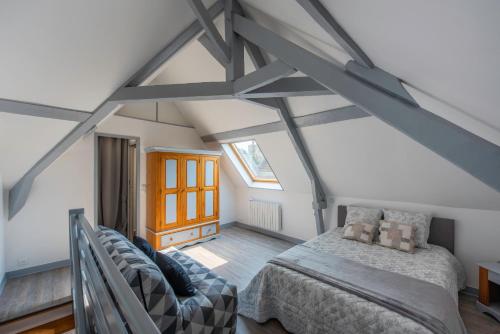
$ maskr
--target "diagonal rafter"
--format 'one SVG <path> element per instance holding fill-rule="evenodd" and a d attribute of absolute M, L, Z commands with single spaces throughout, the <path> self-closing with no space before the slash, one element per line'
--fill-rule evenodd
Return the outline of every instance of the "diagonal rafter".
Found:
<path fill-rule="evenodd" d="M 298 4 L 302 6 L 305 10 L 328 34 L 332 36 L 335 41 L 340 44 L 349 55 L 359 63 L 369 68 L 375 67 L 373 63 L 369 58 L 333 17 L 321 3 L 319 0 L 297 0 Z"/>
<path fill-rule="evenodd" d="M 238 79 L 234 83 L 234 90 L 235 94 L 242 94 L 252 90 L 254 90 L 267 85 L 276 81 L 280 79 L 289 76 L 297 71 L 288 65 L 278 60 L 277 60 L 254 71 Z"/>
<path fill-rule="evenodd" d="M 294 44 L 271 31 L 241 16 L 235 16 L 235 31 L 246 39 L 273 54 L 281 60 L 314 79 L 329 89 L 345 97 L 362 109 L 400 131 L 496 190 L 500 192 L 500 147 L 424 109 L 404 101 L 346 72 L 337 66 Z"/>
<path fill-rule="evenodd" d="M 230 62 L 231 57 L 231 53 L 229 48 L 219 33 L 216 27 L 213 22 L 213 19 L 210 15 L 208 11 L 200 0 L 187 0 L 188 4 L 190 5 L 198 20 L 204 29 L 207 35 L 214 45 L 214 50 L 218 53 L 220 58 L 224 60 L 226 64 Z"/>
<path fill-rule="evenodd" d="M 77 126 L 35 164 L 9 191 L 9 219 L 11 219 L 25 204 L 31 190 L 32 185 L 37 176 L 58 158 L 84 135 L 93 129 L 96 125 L 114 112 L 120 106 L 115 102 L 107 100 L 99 106 L 86 121 L 81 123 Z M 128 86 L 140 85 L 150 77 L 174 54 L 201 32 L 203 28 L 199 22 L 195 21 L 189 26 L 163 49 L 122 85 L 121 88 Z M 223 4 L 218 1 L 209 9 L 209 17 L 213 18 L 220 14 L 223 10 Z"/>
<path fill-rule="evenodd" d="M 218 63 L 224 67 L 228 66 L 224 57 L 221 56 L 221 53 L 216 50 L 215 44 L 212 42 L 206 33 L 203 33 L 198 39 L 198 40 L 202 45 Z"/>
<path fill-rule="evenodd" d="M 295 150 L 310 180 L 312 189 L 313 199 L 313 208 L 315 219 L 317 234 L 321 234 L 325 232 L 325 228 L 323 216 L 323 211 L 327 206 L 327 199 L 316 169 L 299 133 L 296 125 L 285 101 L 281 98 L 273 98 L 271 104 L 277 106 L 277 111 Z M 267 62 L 262 52 L 259 47 L 245 40 L 245 45 L 254 65 L 256 69 L 266 66 Z M 242 16 L 236 15 L 233 18 L 234 27 L 238 26 L 237 20 Z"/>

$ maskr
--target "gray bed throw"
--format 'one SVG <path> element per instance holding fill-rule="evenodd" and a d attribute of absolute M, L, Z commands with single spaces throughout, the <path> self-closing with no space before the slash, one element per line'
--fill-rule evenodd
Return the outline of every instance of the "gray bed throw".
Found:
<path fill-rule="evenodd" d="M 457 306 L 449 292 L 437 285 L 407 276 L 371 267 L 357 262 L 333 255 L 321 256 L 315 251 L 303 245 L 299 245 L 269 261 L 270 263 L 290 269 L 380 305 L 411 319 L 425 327 L 435 334 L 465 334 L 466 330 L 458 311 Z"/>

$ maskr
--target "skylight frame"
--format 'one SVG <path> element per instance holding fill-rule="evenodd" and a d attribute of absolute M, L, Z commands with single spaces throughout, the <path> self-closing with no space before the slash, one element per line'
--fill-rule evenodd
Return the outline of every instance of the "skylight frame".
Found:
<path fill-rule="evenodd" d="M 228 147 L 230 148 L 241 165 L 246 172 L 250 180 L 254 183 L 262 183 L 275 184 L 280 185 L 275 173 L 257 142 L 253 139 L 249 139 L 247 140 L 243 140 L 227 143 Z M 250 142 L 248 141 L 253 141 L 262 155 L 272 172 L 274 176 L 274 179 L 265 179 L 257 177 L 252 171 L 245 160 L 241 155 L 236 146 L 236 144 L 246 142 Z"/>

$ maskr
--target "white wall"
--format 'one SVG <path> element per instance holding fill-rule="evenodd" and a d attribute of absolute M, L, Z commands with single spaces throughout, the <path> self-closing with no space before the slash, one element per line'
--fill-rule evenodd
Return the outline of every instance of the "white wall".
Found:
<path fill-rule="evenodd" d="M 4 210 L 3 186 L 2 179 L 2 175 L 0 175 L 0 295 L 2 291 L 2 283 L 6 272 L 5 267 L 5 243 L 4 222 L 6 218 Z"/>
<path fill-rule="evenodd" d="M 61 260 L 68 259 L 68 209 L 84 207 L 88 220 L 94 222 L 94 135 L 90 134 L 83 138 L 41 174 L 35 181 L 32 191 L 24 208 L 10 221 L 6 225 L 6 235 L 10 236 L 6 242 L 7 255 L 6 270 L 11 271 Z M 194 129 L 155 123 L 117 116 L 113 116 L 104 122 L 97 128 L 96 132 L 136 136 L 141 138 L 141 163 L 140 182 L 141 186 L 139 231 L 141 235 L 145 235 L 146 205 L 145 189 L 146 179 L 146 161 L 143 148 L 149 146 L 173 146 L 183 148 L 205 148 Z M 230 210 L 233 206 L 232 182 L 221 172 L 221 223 L 235 221 L 234 213 Z"/>
<path fill-rule="evenodd" d="M 456 219 L 456 255 L 466 268 L 469 286 L 477 287 L 477 262 L 500 260 L 500 227 L 499 194 L 435 154 L 386 125 L 372 118 L 368 118 L 301 128 L 301 131 L 329 196 L 329 208 L 325 213 L 325 222 L 330 226 L 336 226 L 336 205 L 358 203 L 376 206 L 428 212 L 436 216 Z M 312 199 L 309 182 L 302 166 L 286 134 L 281 132 L 254 136 L 285 191 L 275 191 L 247 188 L 229 161 L 223 161 L 225 168 L 237 188 L 237 219 L 242 223 L 248 222 L 248 201 L 253 198 L 281 202 L 283 210 L 283 234 L 301 239 L 310 239 L 316 235 L 314 216 L 311 205 Z"/>

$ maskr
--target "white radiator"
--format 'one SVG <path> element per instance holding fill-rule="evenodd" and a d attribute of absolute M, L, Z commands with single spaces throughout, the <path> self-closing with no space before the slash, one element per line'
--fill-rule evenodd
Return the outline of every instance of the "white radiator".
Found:
<path fill-rule="evenodd" d="M 249 223 L 254 226 L 265 229 L 273 231 L 277 231 L 281 230 L 282 226 L 282 216 L 281 207 L 280 203 L 271 202 L 258 200 L 250 200 L 249 217 Z"/>

